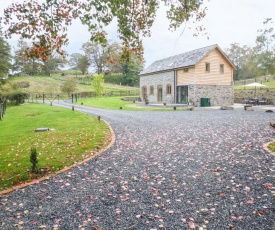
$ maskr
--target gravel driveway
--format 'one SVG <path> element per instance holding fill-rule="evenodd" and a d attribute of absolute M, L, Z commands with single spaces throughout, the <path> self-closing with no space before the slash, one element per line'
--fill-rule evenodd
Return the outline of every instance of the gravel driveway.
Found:
<path fill-rule="evenodd" d="M 75 110 L 81 110 L 85 112 L 100 116 L 111 124 L 116 135 L 116 142 L 108 151 L 83 165 L 79 166 L 45 181 L 8 194 L 0 197 L 0 229 L 104 229 L 113 229 L 117 230 L 128 229 L 172 229 L 256 229 L 275 230 L 275 157 L 262 149 L 263 144 L 275 138 L 275 131 L 267 124 L 275 118 L 274 114 L 257 111 L 251 112 L 240 110 L 227 111 L 215 110 L 156 112 L 112 111 L 96 109 L 88 109 L 82 106 L 75 106 Z"/>

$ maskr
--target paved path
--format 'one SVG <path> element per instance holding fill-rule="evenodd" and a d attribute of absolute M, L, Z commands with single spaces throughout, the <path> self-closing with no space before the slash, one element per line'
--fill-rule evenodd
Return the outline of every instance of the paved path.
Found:
<path fill-rule="evenodd" d="M 109 150 L 89 162 L 43 182 L 25 188 L 0 197 L 0 229 L 97 229 L 91 227 L 99 227 L 103 229 L 138 229 L 250 229 L 275 229 L 275 157 L 269 154 L 262 149 L 263 144 L 275 139 L 275 131 L 267 124 L 275 118 L 274 114 L 261 111 L 248 112 L 241 110 L 226 111 L 216 110 L 158 112 L 111 111 L 87 108 L 75 105 L 74 109 L 100 116 L 111 124 L 116 135 L 116 142 Z"/>

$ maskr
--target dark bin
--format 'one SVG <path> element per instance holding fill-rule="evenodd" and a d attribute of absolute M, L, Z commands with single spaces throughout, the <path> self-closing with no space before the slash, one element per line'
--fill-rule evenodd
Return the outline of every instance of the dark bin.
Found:
<path fill-rule="evenodd" d="M 201 107 L 210 107 L 210 98 L 201 98 Z"/>

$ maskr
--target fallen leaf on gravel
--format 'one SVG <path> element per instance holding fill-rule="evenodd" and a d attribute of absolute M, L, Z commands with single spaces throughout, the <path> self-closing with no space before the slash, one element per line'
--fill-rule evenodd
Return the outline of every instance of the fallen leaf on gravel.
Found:
<path fill-rule="evenodd" d="M 219 172 L 223 170 L 219 167 L 215 168 L 217 169 L 213 169 L 213 172 Z"/>
<path fill-rule="evenodd" d="M 57 218 L 56 223 L 60 223 L 62 221 L 61 217 L 60 219 L 58 219 Z"/>
<path fill-rule="evenodd" d="M 92 227 L 91 230 L 103 230 L 99 227 Z"/>
<path fill-rule="evenodd" d="M 271 183 L 264 183 L 266 184 L 262 184 L 262 187 L 269 189 L 275 189 L 275 187 L 273 187 Z"/>
<path fill-rule="evenodd" d="M 263 215 L 264 215 L 264 211 L 261 210 L 258 212 L 260 216 Z"/>
<path fill-rule="evenodd" d="M 223 197 L 224 196 L 224 192 L 220 192 L 219 195 L 219 196 Z"/>
<path fill-rule="evenodd" d="M 195 225 L 194 222 L 190 221 L 188 224 L 191 229 L 197 228 L 196 227 Z"/>

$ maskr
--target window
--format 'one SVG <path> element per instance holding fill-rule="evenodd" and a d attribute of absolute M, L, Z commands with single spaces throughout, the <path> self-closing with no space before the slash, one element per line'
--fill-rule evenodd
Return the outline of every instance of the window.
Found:
<path fill-rule="evenodd" d="M 189 71 L 189 69 L 188 68 L 184 68 L 184 73 L 190 72 Z"/>
<path fill-rule="evenodd" d="M 210 72 L 210 63 L 205 63 L 205 70 L 206 72 Z"/>
<path fill-rule="evenodd" d="M 220 73 L 223 74 L 224 72 L 224 64 L 220 64 Z"/>
<path fill-rule="evenodd" d="M 171 91 L 172 88 L 171 85 L 167 85 L 166 88 L 166 94 L 171 94 L 172 93 L 172 89 Z"/>
<path fill-rule="evenodd" d="M 154 86 L 150 86 L 150 95 L 153 95 L 154 93 Z"/>

